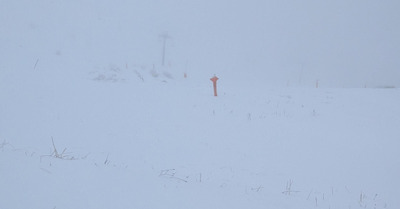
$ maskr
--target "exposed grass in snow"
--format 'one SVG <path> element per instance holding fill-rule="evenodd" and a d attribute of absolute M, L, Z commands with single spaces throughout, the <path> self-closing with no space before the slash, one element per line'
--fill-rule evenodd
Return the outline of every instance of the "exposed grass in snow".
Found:
<path fill-rule="evenodd" d="M 398 168 L 397 137 L 399 120 L 397 116 L 399 101 L 393 96 L 399 93 L 397 89 L 266 89 L 258 94 L 248 95 L 234 88 L 224 87 L 220 97 L 213 97 L 211 86 L 198 87 L 199 80 L 175 79 L 166 84 L 161 80 L 147 81 L 152 75 L 142 81 L 135 76 L 133 71 L 127 71 L 125 82 L 105 83 L 90 79 L 76 79 L 80 90 L 70 94 L 68 86 L 58 86 L 57 94 L 53 94 L 53 82 L 46 84 L 41 90 L 21 87 L 20 92 L 30 92 L 32 99 L 19 106 L 11 93 L 2 92 L 7 109 L 2 110 L 1 160 L 2 186 L 0 195 L 6 198 L 6 205 L 15 208 L 122 208 L 126 207 L 145 208 L 241 208 L 245 207 L 262 208 L 269 206 L 276 208 L 395 208 Z M 23 132 L 15 131 L 26 126 Z M 67 99 L 63 95 L 74 96 Z"/>

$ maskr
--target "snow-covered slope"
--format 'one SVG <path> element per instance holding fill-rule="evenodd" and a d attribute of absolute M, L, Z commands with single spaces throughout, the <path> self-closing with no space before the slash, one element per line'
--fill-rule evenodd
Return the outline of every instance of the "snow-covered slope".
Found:
<path fill-rule="evenodd" d="M 209 33 L 198 45 L 190 45 L 198 33 L 194 28 L 206 14 L 193 12 L 195 7 L 204 12 L 211 4 L 186 3 L 181 7 L 193 9 L 181 12 L 180 7 L 165 7 L 174 1 L 149 1 L 145 3 L 135 3 L 119 0 L 112 4 L 105 1 L 66 1 L 43 0 L 39 1 L 1 1 L 0 23 L 7 26 L 1 30 L 0 99 L 0 208 L 46 208 L 50 209 L 79 208 L 107 209 L 112 208 L 276 208 L 394 208 L 400 208 L 398 195 L 400 168 L 399 140 L 400 112 L 399 88 L 324 88 L 324 81 L 320 81 L 320 88 L 315 88 L 315 77 L 284 72 L 276 73 L 282 68 L 262 73 L 250 70 L 261 66 L 250 60 L 237 58 L 253 49 L 251 44 L 226 49 L 230 42 L 219 42 L 226 34 L 219 32 L 214 40 Z M 158 36 L 166 31 L 176 32 L 167 43 L 167 61 L 164 67 L 160 64 L 162 41 Z M 218 77 L 218 97 L 213 96 L 211 78 L 215 73 Z M 217 15 L 224 4 L 220 0 L 212 9 L 212 14 Z M 224 50 L 247 49 L 237 54 L 223 55 Z M 222 20 L 211 25 L 211 29 L 221 32 Z M 191 27 L 186 30 L 171 23 L 175 21 Z M 190 51 L 191 46 L 199 46 L 200 52 Z M 272 64 L 263 66 L 269 69 L 280 66 Z M 226 21 L 234 17 L 231 13 L 226 13 Z M 221 51 L 209 50 L 213 44 Z M 262 15 L 262 8 L 257 8 L 256 14 Z M 244 3 L 246 10 L 254 7 Z M 216 16 L 211 16 L 207 23 L 212 22 Z M 230 9 L 241 6 L 230 5 Z M 191 18 L 182 19 L 186 15 Z"/>
<path fill-rule="evenodd" d="M 400 205 L 397 198 L 399 167 L 398 140 L 400 119 L 398 89 L 303 89 L 281 88 L 277 89 L 261 88 L 255 89 L 230 85 L 221 78 L 219 97 L 212 97 L 211 81 L 191 78 L 161 79 L 153 78 L 151 72 L 141 71 L 143 80 L 137 76 L 137 71 L 127 68 L 117 72 L 110 70 L 120 80 L 114 81 L 94 79 L 89 71 L 86 76 L 52 74 L 36 70 L 14 76 L 20 80 L 8 80 L 1 84 L 1 171 L 1 185 L 2 208 L 225 208 L 312 208 L 396 208 Z"/>

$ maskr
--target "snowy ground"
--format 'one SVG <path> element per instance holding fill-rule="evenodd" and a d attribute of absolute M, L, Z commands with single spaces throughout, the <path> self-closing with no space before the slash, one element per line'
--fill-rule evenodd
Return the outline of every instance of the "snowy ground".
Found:
<path fill-rule="evenodd" d="M 171 79 L 159 72 L 160 76 L 156 78 L 151 70 L 127 68 L 116 69 L 110 68 L 100 72 L 77 75 L 65 73 L 54 75 L 44 71 L 9 72 L 6 76 L 19 79 L 4 79 L 1 84 L 0 133 L 0 184 L 1 208 L 206 208 L 399 208 L 398 195 L 400 166 L 399 145 L 399 89 L 375 89 L 271 88 L 244 86 L 234 86 L 220 78 L 219 97 L 213 97 L 211 81 L 179 77 Z M 98 79 L 112 77 L 119 79 Z"/>

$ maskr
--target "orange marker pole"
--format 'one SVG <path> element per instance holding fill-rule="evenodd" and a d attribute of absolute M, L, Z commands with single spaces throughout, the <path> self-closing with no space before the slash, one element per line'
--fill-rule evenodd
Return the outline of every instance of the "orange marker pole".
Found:
<path fill-rule="evenodd" d="M 215 76 L 210 79 L 213 83 L 214 92 L 214 96 L 217 96 L 217 81 L 219 78 L 214 75 Z"/>

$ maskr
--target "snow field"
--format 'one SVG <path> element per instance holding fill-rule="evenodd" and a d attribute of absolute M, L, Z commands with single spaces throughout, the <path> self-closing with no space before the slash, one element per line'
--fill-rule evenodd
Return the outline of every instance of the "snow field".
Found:
<path fill-rule="evenodd" d="M 395 198 L 399 163 L 396 150 L 399 119 L 396 115 L 398 102 L 395 97 L 398 93 L 398 89 L 315 89 L 299 88 L 259 89 L 256 93 L 246 94 L 251 88 L 228 85 L 219 87 L 220 97 L 212 97 L 211 81 L 204 82 L 191 78 L 185 79 L 153 78 L 151 72 L 143 71 L 144 81 L 136 76 L 134 70 L 125 69 L 117 75 L 125 79 L 113 81 L 95 79 L 91 73 L 81 77 L 56 76 L 48 77 L 32 74 L 29 80 L 31 85 L 20 86 L 12 91 L 2 91 L 3 99 L 1 149 L 2 185 L 1 196 L 5 198 L 7 207 L 18 208 L 171 208 L 241 208 L 245 207 L 260 208 L 268 207 L 281 208 L 315 207 L 320 208 L 393 208 L 397 203 Z M 58 152 L 63 159 L 56 159 L 52 139 Z M 10 81 L 7 88 L 18 87 Z"/>

